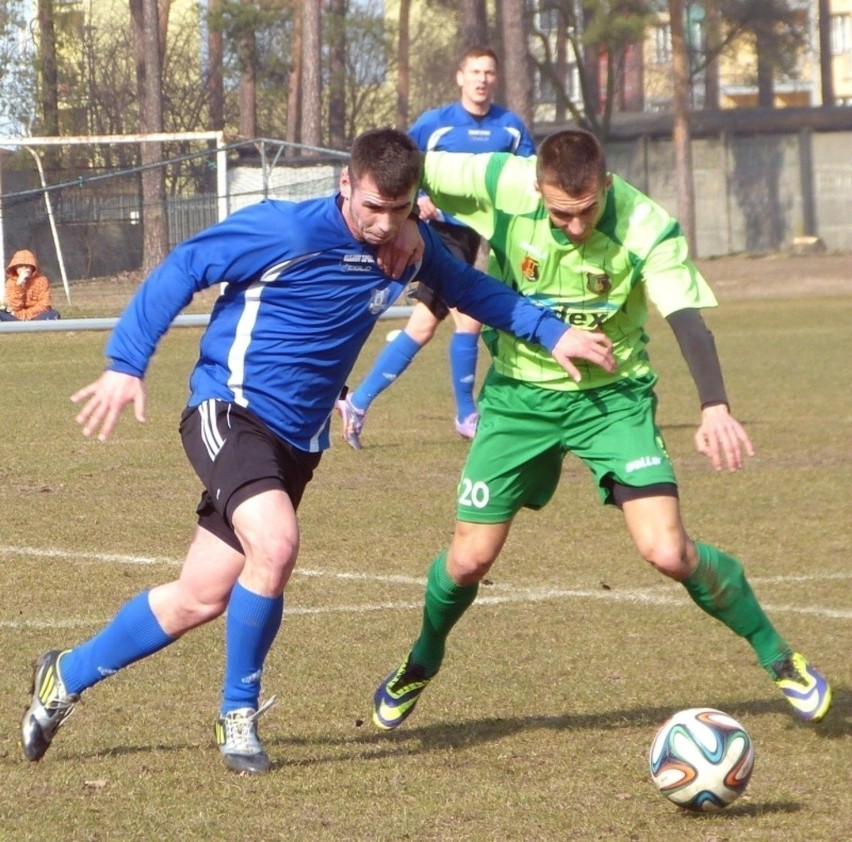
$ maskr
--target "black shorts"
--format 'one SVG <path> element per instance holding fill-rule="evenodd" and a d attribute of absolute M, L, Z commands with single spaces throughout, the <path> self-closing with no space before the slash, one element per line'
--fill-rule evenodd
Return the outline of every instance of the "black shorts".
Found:
<path fill-rule="evenodd" d="M 441 239 L 450 252 L 456 257 L 471 265 L 476 263 L 481 238 L 476 232 L 465 226 L 455 225 L 437 221 L 430 223 L 435 232 Z M 409 296 L 409 300 L 418 301 L 426 305 L 432 314 L 440 321 L 446 318 L 449 313 L 449 309 L 441 297 L 431 288 L 419 282 Z"/>
<path fill-rule="evenodd" d="M 185 452 L 205 488 L 197 508 L 198 524 L 241 553 L 242 548 L 231 524 L 232 513 L 239 504 L 264 491 L 281 488 L 289 497 L 296 510 L 322 454 L 301 451 L 274 435 L 253 413 L 235 404 L 219 400 L 208 400 L 196 407 L 187 407 L 181 416 L 180 433 Z"/>

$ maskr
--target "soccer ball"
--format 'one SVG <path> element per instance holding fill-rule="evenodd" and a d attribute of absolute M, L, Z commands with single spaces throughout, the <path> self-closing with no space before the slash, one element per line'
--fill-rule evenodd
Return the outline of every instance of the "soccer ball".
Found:
<path fill-rule="evenodd" d="M 666 721 L 656 734 L 650 750 L 649 762 L 652 779 L 660 792 L 679 807 L 700 812 L 719 811 L 735 801 L 744 791 L 751 777 L 754 761 L 754 750 L 751 738 L 743 726 L 728 714 L 712 708 L 693 708 L 678 712 Z"/>

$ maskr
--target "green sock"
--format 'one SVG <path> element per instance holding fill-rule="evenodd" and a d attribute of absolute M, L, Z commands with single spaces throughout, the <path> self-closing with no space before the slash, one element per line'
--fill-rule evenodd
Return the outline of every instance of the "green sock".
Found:
<path fill-rule="evenodd" d="M 467 586 L 458 585 L 448 574 L 446 568 L 447 554 L 445 550 L 433 560 L 428 573 L 421 633 L 411 649 L 411 661 L 423 666 L 428 677 L 435 674 L 441 666 L 445 651 L 446 638 L 453 626 L 475 599 L 478 589 L 478 583 Z"/>
<path fill-rule="evenodd" d="M 771 674 L 771 663 L 784 658 L 792 652 L 791 648 L 778 633 L 762 609 L 745 577 L 743 567 L 739 561 L 714 547 L 695 542 L 698 564 L 694 573 L 683 583 L 692 600 L 707 613 L 719 620 L 734 632 L 748 641 L 756 652 L 759 663 Z"/>

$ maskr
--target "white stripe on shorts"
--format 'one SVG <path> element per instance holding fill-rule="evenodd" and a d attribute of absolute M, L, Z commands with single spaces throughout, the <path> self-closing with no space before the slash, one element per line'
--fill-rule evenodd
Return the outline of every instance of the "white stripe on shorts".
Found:
<path fill-rule="evenodd" d="M 211 461 L 215 461 L 216 457 L 223 446 L 224 446 L 225 440 L 220 434 L 216 425 L 216 405 L 217 401 L 214 399 L 209 399 L 198 405 L 198 410 L 201 416 L 202 421 L 201 430 L 201 438 L 206 448 Z"/>

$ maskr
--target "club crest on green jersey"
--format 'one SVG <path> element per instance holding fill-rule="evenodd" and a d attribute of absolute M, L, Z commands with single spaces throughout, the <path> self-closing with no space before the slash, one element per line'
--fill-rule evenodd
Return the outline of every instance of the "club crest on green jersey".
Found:
<path fill-rule="evenodd" d="M 534 259 L 531 255 L 526 254 L 521 264 L 520 270 L 523 277 L 528 280 L 534 282 L 538 281 L 540 276 L 540 265 L 538 261 Z"/>
<path fill-rule="evenodd" d="M 589 291 L 596 295 L 607 295 L 612 288 L 612 282 L 610 276 L 605 273 L 598 274 L 589 272 L 586 273 L 587 283 L 587 287 Z"/>

